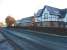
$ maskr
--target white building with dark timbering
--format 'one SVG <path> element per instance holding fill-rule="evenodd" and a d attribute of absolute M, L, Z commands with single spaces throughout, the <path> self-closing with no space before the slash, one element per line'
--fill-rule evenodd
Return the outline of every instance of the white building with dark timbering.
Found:
<path fill-rule="evenodd" d="M 65 27 L 66 24 L 64 23 L 67 23 L 67 9 L 60 9 L 48 6 L 44 6 L 44 8 L 39 10 L 34 16 L 35 16 L 35 22 L 39 23 L 38 24 L 38 26 L 47 27 Z"/>

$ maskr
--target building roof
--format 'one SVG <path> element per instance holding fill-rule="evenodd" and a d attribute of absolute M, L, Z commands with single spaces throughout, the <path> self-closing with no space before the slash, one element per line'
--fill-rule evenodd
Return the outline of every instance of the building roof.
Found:
<path fill-rule="evenodd" d="M 35 14 L 33 14 L 37 17 L 41 16 L 43 9 L 39 9 L 37 13 Z"/>
<path fill-rule="evenodd" d="M 19 23 L 21 23 L 32 22 L 32 17 L 26 17 L 28 18 L 23 18 L 23 19 L 16 21 Z"/>
<path fill-rule="evenodd" d="M 66 13 L 66 11 L 67 9 L 60 9 L 49 6 L 45 5 L 47 6 L 44 6 L 44 8 L 39 10 L 40 11 L 38 11 L 36 16 L 38 17 L 42 16 L 42 15 L 44 11 L 46 7 L 48 11 L 49 11 L 50 15 L 56 15 L 60 17 L 58 18 L 64 18 Z"/>
<path fill-rule="evenodd" d="M 44 11 L 46 7 L 47 9 L 51 15 L 61 15 L 60 12 L 61 11 L 57 8 L 51 7 L 49 6 L 45 6 L 44 9 Z"/>
<path fill-rule="evenodd" d="M 60 17 L 64 18 L 66 13 L 66 9 L 60 9 L 60 12 L 61 16 Z"/>

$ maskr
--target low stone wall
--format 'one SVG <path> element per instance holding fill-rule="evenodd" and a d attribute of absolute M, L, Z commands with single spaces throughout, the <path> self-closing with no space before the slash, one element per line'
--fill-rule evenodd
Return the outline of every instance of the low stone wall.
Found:
<path fill-rule="evenodd" d="M 52 28 L 44 27 L 14 27 L 17 28 L 26 29 L 35 31 L 42 32 L 50 33 L 62 35 L 67 35 L 67 28 L 54 28 L 50 27 Z"/>

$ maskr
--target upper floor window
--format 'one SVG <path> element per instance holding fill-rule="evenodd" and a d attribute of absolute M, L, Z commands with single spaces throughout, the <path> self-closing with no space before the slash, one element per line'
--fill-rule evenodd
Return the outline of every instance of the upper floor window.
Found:
<path fill-rule="evenodd" d="M 48 13 L 45 13 L 44 15 L 44 19 L 48 19 Z"/>

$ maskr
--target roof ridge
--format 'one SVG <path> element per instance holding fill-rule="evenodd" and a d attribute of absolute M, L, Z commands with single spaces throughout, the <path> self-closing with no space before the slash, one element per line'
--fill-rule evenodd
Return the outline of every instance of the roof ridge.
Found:
<path fill-rule="evenodd" d="M 43 6 L 46 7 L 48 7 L 56 9 L 60 9 L 58 8 L 47 5 Z"/>

